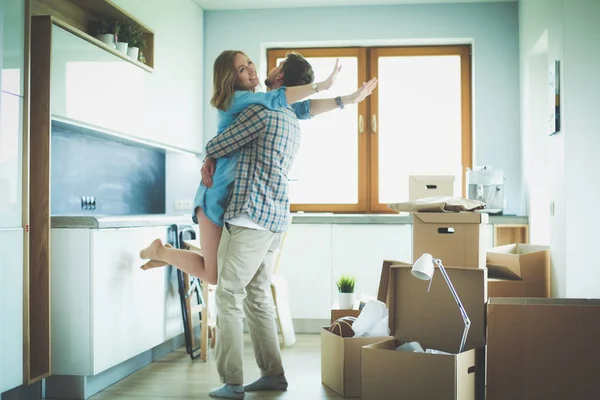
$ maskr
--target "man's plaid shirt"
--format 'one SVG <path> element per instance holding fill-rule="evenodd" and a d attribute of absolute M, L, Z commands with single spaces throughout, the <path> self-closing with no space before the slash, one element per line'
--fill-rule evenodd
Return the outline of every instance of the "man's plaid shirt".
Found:
<path fill-rule="evenodd" d="M 290 207 L 288 195 L 288 175 L 299 148 L 301 131 L 298 119 L 291 108 L 275 110 L 269 110 L 260 105 L 252 105 L 239 115 L 235 123 L 209 141 L 206 147 L 207 156 L 218 158 L 240 149 L 235 182 L 229 197 L 224 217 L 225 222 L 246 211 L 253 221 L 269 230 L 276 232 L 286 231 L 291 220 Z"/>

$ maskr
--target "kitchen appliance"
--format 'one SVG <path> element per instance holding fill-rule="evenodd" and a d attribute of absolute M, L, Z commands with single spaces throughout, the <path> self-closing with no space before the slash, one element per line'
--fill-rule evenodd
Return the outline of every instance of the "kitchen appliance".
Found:
<path fill-rule="evenodd" d="M 491 166 L 482 166 L 473 170 L 469 169 L 467 171 L 468 198 L 483 201 L 486 205 L 485 212 L 491 214 L 503 214 L 504 206 L 504 186 L 505 176 L 502 170 L 493 169 Z"/>

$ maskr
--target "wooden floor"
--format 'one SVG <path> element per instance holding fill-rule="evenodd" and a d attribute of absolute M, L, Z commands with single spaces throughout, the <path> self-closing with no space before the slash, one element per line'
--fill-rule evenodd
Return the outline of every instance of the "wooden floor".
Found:
<path fill-rule="evenodd" d="M 214 348 L 209 351 L 207 362 L 192 361 L 182 348 L 149 365 L 90 398 L 90 400 L 122 400 L 145 399 L 149 400 L 176 399 L 209 399 L 208 393 L 213 388 L 220 386 L 214 359 Z M 321 384 L 320 335 L 316 334 L 297 335 L 297 343 L 291 348 L 282 348 L 283 362 L 289 384 L 288 390 L 283 392 L 260 392 L 246 393 L 245 399 L 296 399 L 300 400 L 339 399 L 343 398 Z M 246 384 L 261 376 L 255 362 L 249 338 L 246 334 L 245 343 L 244 366 Z"/>

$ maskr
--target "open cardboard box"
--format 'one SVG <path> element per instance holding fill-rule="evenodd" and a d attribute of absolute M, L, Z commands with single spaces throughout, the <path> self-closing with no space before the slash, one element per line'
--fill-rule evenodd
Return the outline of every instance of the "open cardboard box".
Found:
<path fill-rule="evenodd" d="M 464 323 L 455 301 L 441 273 L 437 268 L 428 294 L 429 281 L 422 281 L 412 276 L 410 265 L 392 265 L 390 269 L 389 296 L 389 313 L 390 329 L 395 337 L 362 347 L 361 363 L 362 400 L 407 399 L 432 399 L 472 400 L 482 398 L 484 393 L 485 337 L 485 303 L 487 299 L 486 286 L 487 270 L 470 268 L 445 268 L 466 311 L 471 323 L 464 352 L 455 355 L 459 348 L 464 329 Z M 398 346 L 411 341 L 418 341 L 424 349 L 433 349 L 453 353 L 449 355 L 404 352 L 395 350 Z"/>
<path fill-rule="evenodd" d="M 469 268 L 486 268 L 485 238 L 486 232 L 485 226 L 489 220 L 488 214 L 476 212 L 418 212 L 413 214 L 413 263 L 424 253 L 430 253 L 435 258 L 442 260 L 443 265 L 458 266 Z"/>
<path fill-rule="evenodd" d="M 321 327 L 321 369 L 322 383 L 330 388 L 343 397 L 361 397 L 361 350 L 363 346 L 391 338 L 391 336 L 359 337 L 343 338 L 328 331 L 328 327 Z M 390 265 L 400 263 L 396 261 L 384 261 L 382 267 L 378 299 L 387 304 L 389 275 Z M 334 317 L 351 316 L 358 315 L 356 310 L 332 310 L 332 323 Z"/>
<path fill-rule="evenodd" d="M 598 379 L 598 364 L 600 360 L 600 347 L 597 342 L 600 337 L 600 299 L 514 298 L 490 298 L 487 307 L 488 344 L 487 349 L 488 363 L 487 400 L 572 399 L 600 399 L 600 379 Z"/>
<path fill-rule="evenodd" d="M 488 297 L 531 297 L 549 298 L 551 294 L 550 273 L 550 248 L 546 246 L 523 244 L 511 244 L 486 250 L 486 258 L 488 273 Z"/>

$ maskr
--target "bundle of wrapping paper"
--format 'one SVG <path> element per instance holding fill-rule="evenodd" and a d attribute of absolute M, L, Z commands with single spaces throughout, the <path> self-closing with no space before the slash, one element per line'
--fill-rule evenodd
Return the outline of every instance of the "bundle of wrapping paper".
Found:
<path fill-rule="evenodd" d="M 388 204 L 388 207 L 397 212 L 461 212 L 468 211 L 473 212 L 479 210 L 483 210 L 485 207 L 485 203 L 481 201 L 472 199 L 467 199 L 458 197 L 446 196 L 439 196 L 435 197 L 429 197 L 407 202 Z"/>

